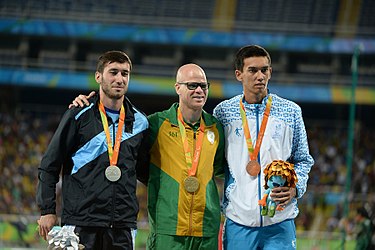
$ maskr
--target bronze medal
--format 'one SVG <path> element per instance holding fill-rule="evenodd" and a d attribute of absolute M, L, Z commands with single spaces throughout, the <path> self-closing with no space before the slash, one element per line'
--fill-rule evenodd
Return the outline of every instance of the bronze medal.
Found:
<path fill-rule="evenodd" d="M 263 119 L 260 127 L 256 142 L 255 149 L 253 146 L 250 131 L 247 120 L 245 108 L 241 98 L 240 103 L 240 113 L 242 121 L 242 125 L 247 146 L 250 160 L 246 166 L 246 170 L 249 175 L 254 177 L 258 175 L 261 171 L 261 167 L 259 163 L 255 160 L 258 156 L 264 135 L 270 112 L 271 108 L 272 101 L 272 97 L 273 96 L 269 95 L 267 101 L 266 107 L 263 115 Z"/>
<path fill-rule="evenodd" d="M 257 176 L 260 172 L 261 167 L 260 166 L 258 162 L 254 160 L 250 160 L 252 161 L 249 161 L 246 167 L 246 170 L 249 175 L 255 177 L 253 176 Z"/>
<path fill-rule="evenodd" d="M 185 179 L 184 184 L 184 186 L 187 192 L 192 193 L 196 192 L 198 190 L 199 186 L 199 182 L 197 178 L 193 176 L 189 176 Z"/>
<path fill-rule="evenodd" d="M 119 180 L 121 176 L 121 171 L 119 167 L 115 166 L 108 166 L 105 171 L 105 175 L 108 180 L 112 182 L 115 182 Z"/>

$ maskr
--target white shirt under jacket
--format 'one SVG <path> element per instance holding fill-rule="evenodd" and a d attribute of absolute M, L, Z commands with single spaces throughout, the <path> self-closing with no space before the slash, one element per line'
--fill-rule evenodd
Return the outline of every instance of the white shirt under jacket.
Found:
<path fill-rule="evenodd" d="M 274 160 L 282 160 L 294 163 L 296 173 L 298 178 L 297 187 L 297 198 L 301 198 L 306 190 L 309 172 L 314 163 L 313 159 L 309 152 L 307 136 L 302 116 L 301 108 L 294 102 L 284 99 L 274 94 L 270 94 L 272 97 L 272 104 L 270 114 L 266 128 L 258 157 L 258 161 L 261 165 L 261 173 L 256 177 L 251 177 L 246 171 L 246 166 L 249 161 L 249 156 L 241 119 L 239 101 L 243 101 L 250 130 L 253 146 L 255 147 L 256 142 L 266 105 L 268 96 L 263 99 L 262 104 L 250 104 L 245 102 L 242 94 L 218 104 L 214 110 L 214 115 L 222 123 L 225 134 L 225 148 L 229 171 L 227 171 L 225 178 L 225 191 L 223 205 L 223 211 L 226 217 L 242 225 L 253 227 L 267 226 L 273 224 L 289 219 L 294 219 L 298 214 L 297 199 L 293 198 L 292 202 L 288 204 L 283 211 L 276 211 L 275 217 L 262 216 L 260 212 L 261 208 L 258 204 L 264 193 L 264 176 L 263 171 L 266 166 Z"/>

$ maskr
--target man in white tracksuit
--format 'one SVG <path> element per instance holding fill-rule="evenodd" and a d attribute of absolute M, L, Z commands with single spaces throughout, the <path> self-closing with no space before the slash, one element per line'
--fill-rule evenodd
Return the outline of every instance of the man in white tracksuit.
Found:
<path fill-rule="evenodd" d="M 267 87 L 272 71 L 270 54 L 263 48 L 256 45 L 242 47 L 237 53 L 235 60 L 235 74 L 238 81 L 242 82 L 244 93 L 222 102 L 214 109 L 214 115 L 222 124 L 225 132 L 226 150 L 226 156 L 228 163 L 228 168 L 225 179 L 225 192 L 223 204 L 223 211 L 226 217 L 223 241 L 224 249 L 296 249 L 296 234 L 294 220 L 298 214 L 297 199 L 301 198 L 306 190 L 309 172 L 315 161 L 309 153 L 307 136 L 301 110 L 297 104 L 269 92 Z M 272 217 L 261 215 L 261 206 L 257 203 L 262 198 L 265 191 L 264 186 L 264 168 L 274 160 L 281 160 L 293 163 L 298 179 L 296 188 L 284 187 L 275 187 L 270 195 L 275 202 L 279 203 L 285 210 L 279 211 Z"/>

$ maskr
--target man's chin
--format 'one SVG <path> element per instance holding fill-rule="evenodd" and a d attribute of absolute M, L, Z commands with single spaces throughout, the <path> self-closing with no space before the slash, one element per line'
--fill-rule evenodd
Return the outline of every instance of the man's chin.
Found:
<path fill-rule="evenodd" d="M 193 105 L 194 109 L 197 109 L 195 110 L 199 109 L 203 109 L 203 108 L 205 104 L 205 102 L 203 101 L 201 102 L 195 102 Z"/>
<path fill-rule="evenodd" d="M 126 94 L 124 93 L 112 93 L 110 96 L 111 99 L 116 99 L 117 100 L 123 98 L 123 96 Z"/>

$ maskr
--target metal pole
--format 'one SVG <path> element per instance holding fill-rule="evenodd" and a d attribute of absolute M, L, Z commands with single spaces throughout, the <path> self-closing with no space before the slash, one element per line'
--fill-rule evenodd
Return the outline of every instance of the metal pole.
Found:
<path fill-rule="evenodd" d="M 354 132 L 355 112 L 356 102 L 355 97 L 356 89 L 358 81 L 358 59 L 360 50 L 360 46 L 357 46 L 354 51 L 352 58 L 352 62 L 351 67 L 352 75 L 351 96 L 349 114 L 348 137 L 347 151 L 346 156 L 346 167 L 347 171 L 346 176 L 345 195 L 344 208 L 344 218 L 348 220 L 349 210 L 349 199 L 351 184 L 352 173 L 353 155 Z M 346 234 L 346 230 L 345 226 L 342 230 L 342 249 L 345 249 Z"/>

